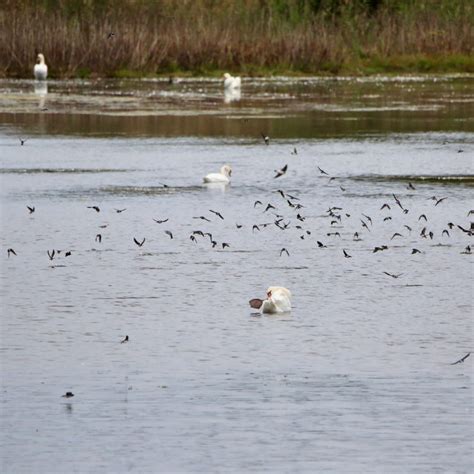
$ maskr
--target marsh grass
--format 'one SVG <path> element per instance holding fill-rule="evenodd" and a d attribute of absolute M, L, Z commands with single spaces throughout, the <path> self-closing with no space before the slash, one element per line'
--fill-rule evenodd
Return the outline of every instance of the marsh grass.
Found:
<path fill-rule="evenodd" d="M 276 73 L 291 73 L 296 74 L 437 71 L 474 71 L 472 21 L 474 9 L 470 2 L 459 0 L 391 1 L 297 0 L 63 0 L 5 0 L 0 5 L 0 76 L 30 77 L 36 52 L 44 52 L 52 77 L 139 76 L 162 74 L 212 74 L 227 70 L 249 75 Z M 108 39 L 110 31 L 115 35 Z"/>

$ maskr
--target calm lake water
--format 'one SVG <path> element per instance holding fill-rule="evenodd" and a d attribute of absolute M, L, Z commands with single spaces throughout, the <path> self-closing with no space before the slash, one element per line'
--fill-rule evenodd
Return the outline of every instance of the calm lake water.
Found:
<path fill-rule="evenodd" d="M 47 90 L 31 81 L 0 81 L 1 319 L 0 459 L 4 473 L 230 472 L 323 472 L 340 473 L 473 472 L 473 411 L 472 356 L 457 365 L 450 365 L 473 350 L 472 256 L 464 249 L 473 242 L 468 232 L 473 221 L 474 83 L 472 76 L 244 80 L 240 96 L 225 97 L 217 80 L 145 81 L 48 81 Z M 277 316 L 254 315 L 247 300 L 264 296 L 269 285 L 287 286 L 293 293 L 293 312 Z M 234 168 L 230 187 L 204 188 L 201 177 L 227 163 Z M 211 232 L 215 248 L 207 236 L 190 240 L 193 231 Z M 288 165 L 287 174 L 275 180 L 274 171 Z M 276 190 L 292 195 L 292 207 Z M 271 135 L 266 147 L 259 133 Z M 70 390 L 74 398 L 60 397 Z"/>

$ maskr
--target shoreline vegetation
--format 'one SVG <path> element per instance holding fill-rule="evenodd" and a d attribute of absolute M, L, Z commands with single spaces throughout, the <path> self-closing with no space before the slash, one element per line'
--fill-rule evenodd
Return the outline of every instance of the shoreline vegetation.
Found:
<path fill-rule="evenodd" d="M 298 75 L 361 75 L 387 73 L 474 73 L 474 3 L 463 0 L 268 0 L 3 0 L 0 5 L 0 77 L 31 78 L 37 52 L 45 54 L 50 78 L 138 77 L 186 75 L 214 76 L 226 71 L 246 76 L 265 76 L 275 74 Z"/>

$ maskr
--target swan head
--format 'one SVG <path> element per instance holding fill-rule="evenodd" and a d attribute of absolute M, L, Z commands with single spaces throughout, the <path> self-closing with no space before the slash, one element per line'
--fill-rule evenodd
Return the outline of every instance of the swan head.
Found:
<path fill-rule="evenodd" d="M 270 298 L 274 293 L 279 292 L 283 294 L 289 299 L 291 298 L 291 291 L 284 287 L 272 286 L 267 289 L 267 297 Z"/>
<path fill-rule="evenodd" d="M 45 64 L 45 62 L 44 55 L 40 53 L 37 56 L 37 63 L 40 64 Z"/>
<path fill-rule="evenodd" d="M 230 165 L 225 165 L 221 167 L 220 171 L 224 176 L 231 177 L 232 171 L 232 169 Z"/>
<path fill-rule="evenodd" d="M 223 75 L 224 79 L 228 79 L 232 77 L 229 73 L 224 73 Z"/>

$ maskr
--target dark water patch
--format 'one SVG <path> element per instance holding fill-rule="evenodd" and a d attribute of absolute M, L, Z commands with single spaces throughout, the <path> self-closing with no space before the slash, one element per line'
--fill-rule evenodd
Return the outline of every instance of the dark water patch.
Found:
<path fill-rule="evenodd" d="M 95 174 L 106 173 L 111 173 L 132 172 L 136 170 L 130 169 L 115 169 L 93 168 L 0 168 L 0 174 L 36 174 L 40 173 L 57 174 L 84 174 L 91 173 Z"/>
<path fill-rule="evenodd" d="M 409 182 L 421 184 L 434 184 L 457 185 L 471 186 L 474 185 L 474 175 L 362 175 L 360 176 L 356 176 L 348 177 L 349 179 L 362 181 L 383 182 Z"/>

